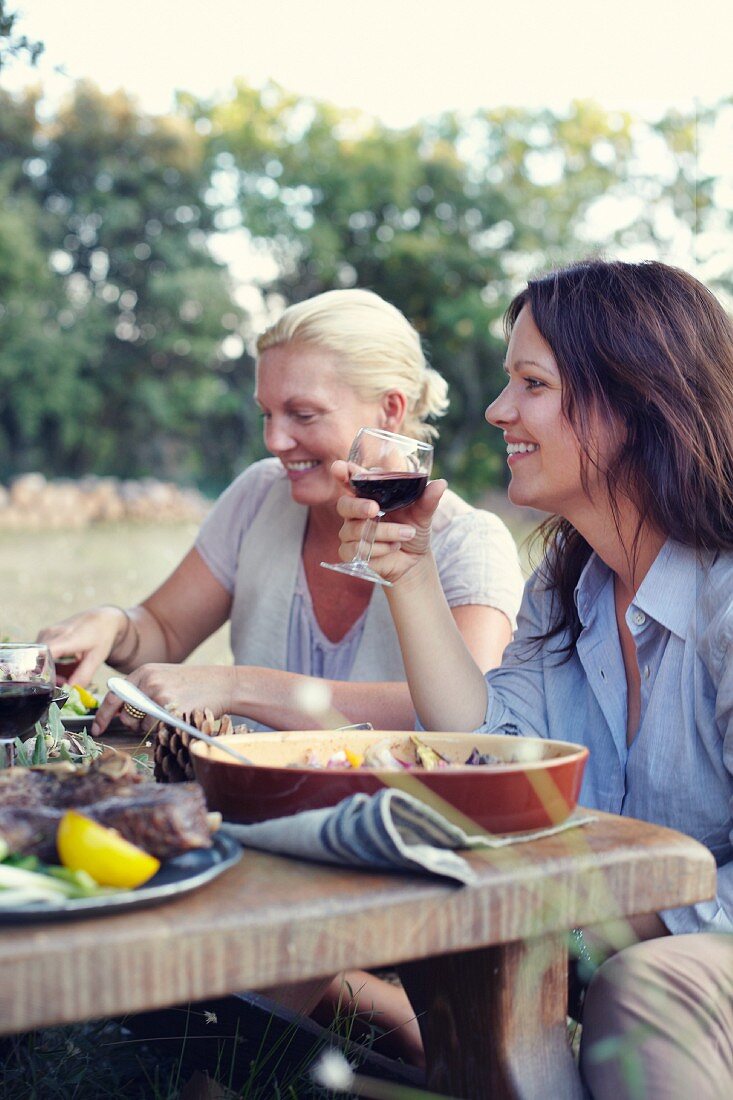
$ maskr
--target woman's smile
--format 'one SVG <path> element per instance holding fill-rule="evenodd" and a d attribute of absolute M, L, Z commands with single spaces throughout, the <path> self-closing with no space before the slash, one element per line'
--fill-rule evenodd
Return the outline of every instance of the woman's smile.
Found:
<path fill-rule="evenodd" d="M 309 460 L 289 461 L 281 457 L 280 460 L 287 473 L 288 478 L 293 481 L 299 480 L 323 465 L 319 460 Z"/>
<path fill-rule="evenodd" d="M 529 441 L 510 438 L 505 435 L 505 440 L 507 451 L 507 461 L 510 467 L 515 465 L 519 461 L 539 450 L 539 444 Z"/>

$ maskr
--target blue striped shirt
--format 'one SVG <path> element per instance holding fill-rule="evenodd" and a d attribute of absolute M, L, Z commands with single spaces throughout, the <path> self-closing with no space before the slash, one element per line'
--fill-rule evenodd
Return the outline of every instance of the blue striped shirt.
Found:
<path fill-rule="evenodd" d="M 627 705 L 626 678 L 615 616 L 613 574 L 600 558 L 592 554 L 574 591 L 582 631 L 569 661 L 556 652 L 566 639 L 553 639 L 539 648 L 527 639 L 546 632 L 552 599 L 536 573 L 526 585 L 515 639 L 506 650 L 502 666 L 488 673 L 488 706 L 482 732 L 501 732 L 568 740 L 586 745 L 591 750 L 579 801 L 585 806 L 672 827 L 693 837 L 711 849 L 719 869 L 716 899 L 662 914 L 672 933 L 711 930 L 733 932 L 733 553 L 702 554 L 668 539 L 644 579 L 625 617 L 634 639 L 641 678 L 641 722 L 630 747 L 626 743 Z"/>

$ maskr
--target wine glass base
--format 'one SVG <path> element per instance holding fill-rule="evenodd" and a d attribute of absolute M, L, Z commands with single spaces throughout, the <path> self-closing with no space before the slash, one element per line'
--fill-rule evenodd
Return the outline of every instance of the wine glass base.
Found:
<path fill-rule="evenodd" d="M 321 562 L 320 565 L 325 568 L 376 584 L 386 587 L 392 587 L 393 583 L 383 578 L 373 570 L 365 563 L 351 561 L 347 563 L 334 563 Z"/>

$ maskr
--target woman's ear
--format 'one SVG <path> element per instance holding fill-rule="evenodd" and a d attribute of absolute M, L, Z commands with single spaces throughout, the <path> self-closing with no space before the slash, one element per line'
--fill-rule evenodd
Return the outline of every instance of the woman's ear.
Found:
<path fill-rule="evenodd" d="M 398 390 L 390 390 L 381 396 L 381 406 L 380 427 L 388 431 L 399 433 L 402 429 L 406 415 L 407 401 L 405 394 Z"/>

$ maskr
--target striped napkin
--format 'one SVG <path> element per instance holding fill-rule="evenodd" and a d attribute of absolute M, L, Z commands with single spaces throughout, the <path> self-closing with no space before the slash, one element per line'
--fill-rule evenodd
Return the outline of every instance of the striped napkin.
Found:
<path fill-rule="evenodd" d="M 365 868 L 395 870 L 434 874 L 469 884 L 475 880 L 476 874 L 468 862 L 456 852 L 461 849 L 498 848 L 547 836 L 597 820 L 592 815 L 576 813 L 557 826 L 531 832 L 497 835 L 484 833 L 471 835 L 433 808 L 406 792 L 392 788 L 386 788 L 373 795 L 353 794 L 334 807 L 302 812 L 291 816 L 248 825 L 225 822 L 225 828 L 244 845 L 308 860 Z"/>

